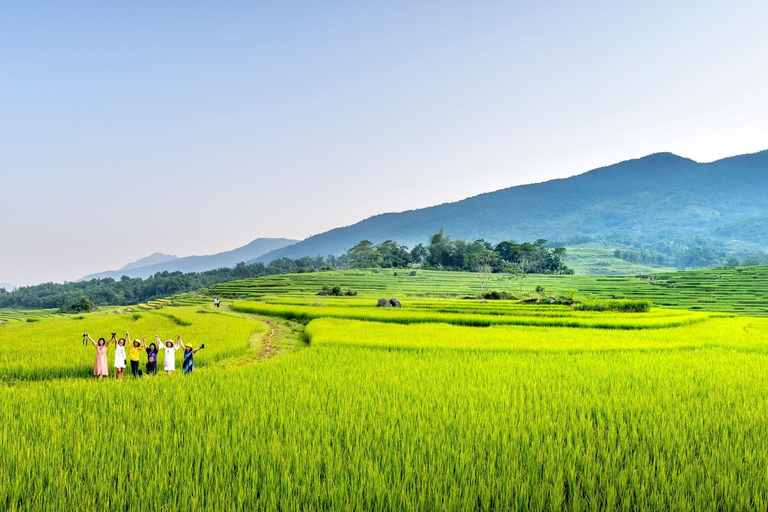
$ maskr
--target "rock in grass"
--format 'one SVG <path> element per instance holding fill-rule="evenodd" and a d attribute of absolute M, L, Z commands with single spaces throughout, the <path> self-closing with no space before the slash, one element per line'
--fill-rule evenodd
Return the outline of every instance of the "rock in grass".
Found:
<path fill-rule="evenodd" d="M 389 302 L 391 306 L 392 307 L 399 308 L 403 307 L 402 306 L 401 302 L 397 299 L 396 298 L 392 298 Z"/>
<path fill-rule="evenodd" d="M 390 302 L 383 298 L 379 298 L 381 299 L 378 299 L 378 307 L 392 307 L 392 303 L 391 305 Z"/>

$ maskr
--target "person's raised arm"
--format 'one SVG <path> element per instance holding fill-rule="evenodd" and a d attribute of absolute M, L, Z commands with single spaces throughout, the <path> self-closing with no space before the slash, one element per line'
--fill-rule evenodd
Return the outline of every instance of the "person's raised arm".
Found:
<path fill-rule="evenodd" d="M 193 355 L 204 348 L 204 344 L 202 345 L 196 349 L 193 349 L 192 353 Z"/>
<path fill-rule="evenodd" d="M 96 343 L 90 335 L 87 335 L 88 338 L 94 347 L 97 347 L 97 345 Z"/>
<path fill-rule="evenodd" d="M 112 333 L 112 336 L 106 344 L 107 347 L 110 343 L 115 342 L 116 345 L 116 333 Z"/>
<path fill-rule="evenodd" d="M 146 336 L 142 336 L 142 345 L 144 349 L 147 349 L 146 342 L 145 344 Z"/>
<path fill-rule="evenodd" d="M 157 343 L 156 344 L 157 349 L 158 351 L 161 349 L 165 348 L 165 347 L 160 338 L 159 335 L 156 335 L 155 338 Z"/>
<path fill-rule="evenodd" d="M 176 350 L 178 350 L 178 347 L 181 346 L 181 348 L 186 349 L 181 336 L 180 333 L 177 337 Z"/>

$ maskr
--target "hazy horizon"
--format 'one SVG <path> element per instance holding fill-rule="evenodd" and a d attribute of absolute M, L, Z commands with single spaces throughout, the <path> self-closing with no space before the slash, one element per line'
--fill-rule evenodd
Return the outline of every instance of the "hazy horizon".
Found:
<path fill-rule="evenodd" d="M 137 2 L 126 5 L 41 2 L 0 6 L 1 40 L 7 55 L 0 63 L 2 198 L 9 219 L 0 238 L 0 281 L 18 285 L 78 279 L 89 273 L 115 269 L 156 252 L 184 256 L 228 251 L 260 237 L 301 239 L 381 213 L 422 208 L 512 186 L 571 176 L 625 160 L 665 151 L 704 162 L 768 149 L 767 40 L 761 21 L 768 12 L 765 3 L 654 2 L 633 6 L 601 2 L 580 7 L 566 2 L 517 6 L 499 2 L 482 6 L 438 3 L 367 5 L 338 3 L 265 6 L 196 2 L 174 5 Z"/>

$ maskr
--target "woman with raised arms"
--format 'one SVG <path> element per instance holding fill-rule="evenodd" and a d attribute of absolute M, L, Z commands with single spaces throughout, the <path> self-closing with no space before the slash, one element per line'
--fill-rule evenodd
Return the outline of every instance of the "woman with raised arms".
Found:
<path fill-rule="evenodd" d="M 112 336 L 108 342 L 103 337 L 99 339 L 98 344 L 87 332 L 85 335 L 90 341 L 97 351 L 94 366 L 93 375 L 98 376 L 100 381 L 106 376 L 108 376 L 108 366 L 106 353 L 108 345 L 112 342 L 116 340 L 116 333 L 112 333 Z"/>
<path fill-rule="evenodd" d="M 158 343 L 165 352 L 163 366 L 169 377 L 175 369 L 175 353 L 179 350 L 181 337 L 178 334 L 176 346 L 170 338 L 163 344 L 157 334 L 156 339 Z"/>
<path fill-rule="evenodd" d="M 132 375 L 136 378 L 141 376 L 141 372 L 139 368 L 140 355 L 142 348 L 147 349 L 143 342 L 146 339 L 143 336 L 141 341 L 137 339 L 133 341 L 132 345 L 129 349 L 129 358 L 131 365 Z M 126 340 L 130 341 L 130 336 L 128 331 L 126 331 Z"/>
<path fill-rule="evenodd" d="M 181 346 L 184 350 L 183 357 L 183 365 L 182 367 L 184 375 L 191 374 L 194 368 L 194 362 L 193 358 L 194 354 L 205 347 L 202 343 L 201 346 L 194 350 L 191 346 L 185 346 L 182 340 L 180 334 L 178 339 Z"/>
<path fill-rule="evenodd" d="M 127 362 L 127 359 L 125 346 L 127 338 L 120 338 L 116 343 L 114 358 L 114 364 L 116 379 L 118 382 L 124 374 Z"/>
<path fill-rule="evenodd" d="M 142 342 L 145 349 L 147 353 L 148 360 L 146 366 L 148 376 L 149 375 L 157 375 L 157 358 L 159 350 L 158 345 L 154 343 L 150 343 L 148 348 L 144 342 L 144 337 Z"/>

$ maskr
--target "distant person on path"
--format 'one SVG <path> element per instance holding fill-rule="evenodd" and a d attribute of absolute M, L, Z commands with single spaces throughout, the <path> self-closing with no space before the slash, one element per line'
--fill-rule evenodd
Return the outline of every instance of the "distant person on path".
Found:
<path fill-rule="evenodd" d="M 118 382 L 123 375 L 127 363 L 126 352 L 125 348 L 126 338 L 120 338 L 117 342 L 114 357 L 114 366 L 116 374 L 116 379 Z"/>
<path fill-rule="evenodd" d="M 220 301 L 218 297 L 214 299 L 214 304 L 216 308 L 219 308 L 220 306 Z"/>
<path fill-rule="evenodd" d="M 172 340 L 167 340 L 161 348 L 165 351 L 164 361 L 163 365 L 166 372 L 170 376 L 175 369 L 175 353 L 180 349 L 180 343 L 181 337 L 179 334 L 176 345 L 174 345 Z M 156 335 L 156 340 L 161 343 L 160 337 Z"/>
<path fill-rule="evenodd" d="M 136 378 L 141 376 L 141 372 L 139 368 L 139 361 L 143 343 L 142 344 L 138 339 L 134 340 L 132 345 L 129 349 L 129 358 L 131 365 L 132 375 Z M 126 340 L 130 340 L 130 336 L 128 331 L 126 331 Z"/>
<path fill-rule="evenodd" d="M 194 349 L 190 346 L 185 346 L 180 336 L 179 337 L 179 342 L 181 346 L 184 350 L 183 359 L 183 375 L 191 374 L 194 369 L 194 362 L 193 358 L 194 354 L 201 350 L 205 348 L 203 343 L 198 349 Z"/>
<path fill-rule="evenodd" d="M 157 375 L 157 365 L 158 347 L 155 343 L 151 343 L 148 348 L 144 345 L 145 349 L 147 353 L 148 359 L 146 366 L 147 374 L 150 375 Z"/>
<path fill-rule="evenodd" d="M 108 345 L 115 339 L 116 333 L 112 333 L 112 337 L 108 342 L 103 338 L 99 338 L 98 344 L 86 333 L 85 335 L 90 341 L 97 351 L 94 366 L 93 375 L 98 376 L 100 381 L 106 376 L 108 376 L 107 349 Z"/>

